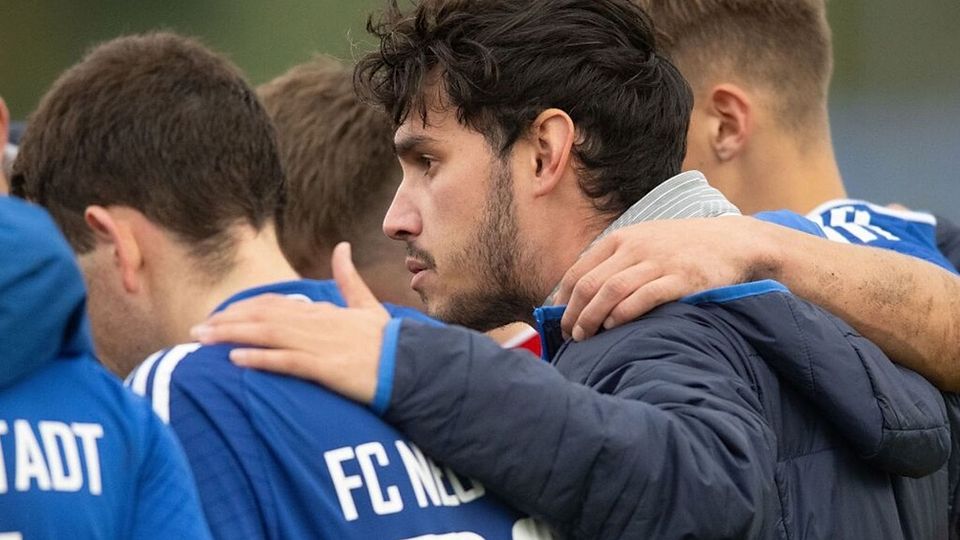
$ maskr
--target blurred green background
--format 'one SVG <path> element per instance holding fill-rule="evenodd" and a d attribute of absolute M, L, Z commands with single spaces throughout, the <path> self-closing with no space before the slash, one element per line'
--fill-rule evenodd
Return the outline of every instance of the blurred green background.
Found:
<path fill-rule="evenodd" d="M 956 172 L 960 153 L 960 5 L 960 0 L 830 0 L 830 19 L 834 29 L 836 66 L 831 102 L 835 139 L 841 166 L 853 195 L 885 202 L 895 200 L 960 218 L 960 175 Z M 348 60 L 373 46 L 363 30 L 367 14 L 382 4 L 381 0 L 279 0 L 271 2 L 212 0 L 125 0 L 0 0 L 0 94 L 6 99 L 15 119 L 24 119 L 60 71 L 77 61 L 89 46 L 120 34 L 162 28 L 200 37 L 209 45 L 227 54 L 245 70 L 254 84 L 262 83 L 320 51 Z"/>
<path fill-rule="evenodd" d="M 293 65 L 308 59 L 315 52 L 325 52 L 343 59 L 351 58 L 351 43 L 364 41 L 370 46 L 364 30 L 366 15 L 382 3 L 378 0 L 280 0 L 276 1 L 182 0 L 40 0 L 34 1 L 0 0 L 0 93 L 7 101 L 13 117 L 22 119 L 34 108 L 39 98 L 60 72 L 77 61 L 90 46 L 119 35 L 157 29 L 166 29 L 201 38 L 206 44 L 227 55 L 246 71 L 251 81 L 257 84 L 267 81 Z"/>

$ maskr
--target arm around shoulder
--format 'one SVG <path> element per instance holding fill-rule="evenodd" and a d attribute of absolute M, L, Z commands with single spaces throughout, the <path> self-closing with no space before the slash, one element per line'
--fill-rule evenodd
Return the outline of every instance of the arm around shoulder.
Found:
<path fill-rule="evenodd" d="M 554 367 L 523 354 L 503 350 L 484 337 L 458 329 L 436 329 L 405 322 L 399 339 L 392 399 L 385 416 L 432 456 L 481 481 L 519 509 L 543 518 L 566 534 L 579 538 L 649 537 L 693 535 L 700 538 L 753 536 L 762 531 L 773 496 L 773 437 L 746 385 L 701 347 L 669 334 L 635 336 L 626 328 L 620 341 L 599 340 L 610 345 L 604 350 L 589 350 L 604 376 L 588 385 L 569 381 Z M 656 350 L 647 359 L 637 354 L 644 350 Z M 579 347 L 596 346 L 590 340 Z"/>
<path fill-rule="evenodd" d="M 921 374 L 944 391 L 960 391 L 960 277 L 927 262 L 883 249 L 835 243 L 777 226 L 757 222 L 758 248 L 768 253 L 767 259 L 777 263 L 766 266 L 766 274 L 758 277 L 770 277 L 785 284 L 796 294 L 833 312 L 879 346 L 895 361 Z"/>

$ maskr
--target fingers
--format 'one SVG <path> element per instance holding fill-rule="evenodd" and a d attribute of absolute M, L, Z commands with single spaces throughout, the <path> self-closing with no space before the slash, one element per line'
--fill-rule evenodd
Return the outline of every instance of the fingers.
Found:
<path fill-rule="evenodd" d="M 622 264 L 618 264 L 616 258 L 612 258 L 595 270 L 599 277 L 593 278 L 593 273 L 587 275 L 581 282 L 598 282 L 602 283 L 593 295 L 589 298 L 590 290 L 585 289 L 581 294 L 579 284 L 574 293 L 577 306 L 573 312 L 568 311 L 570 319 L 565 312 L 564 321 L 571 325 L 570 334 L 574 340 L 579 341 L 595 335 L 601 326 L 610 327 L 606 322 L 623 302 L 652 282 L 662 277 L 662 272 L 654 264 L 640 263 L 621 270 Z M 632 316 L 628 321 L 633 319 L 646 312 L 643 311 Z M 585 303 L 581 310 L 580 301 Z M 618 312 L 615 320 L 621 316 Z"/>
<path fill-rule="evenodd" d="M 678 275 L 671 274 L 652 280 L 628 296 L 610 311 L 603 323 L 603 327 L 608 330 L 628 323 L 647 313 L 655 308 L 667 303 L 672 302 L 699 291 L 685 283 Z"/>
<path fill-rule="evenodd" d="M 698 291 L 677 275 L 666 275 L 650 281 L 623 299 L 613 308 L 600 307 L 594 314 L 585 310 L 590 322 L 581 323 L 579 319 L 574 324 L 585 329 L 583 339 L 589 338 L 594 333 L 588 333 L 587 329 L 593 329 L 593 321 L 598 317 L 597 313 L 606 313 L 602 324 L 603 328 L 609 330 L 630 322 L 659 306 L 682 298 Z"/>
<path fill-rule="evenodd" d="M 218 343 L 241 343 L 247 345 L 262 347 L 281 348 L 287 346 L 288 339 L 286 326 L 262 321 L 245 321 L 239 320 L 212 324 L 207 323 L 195 326 L 191 330 L 192 337 L 202 344 L 207 345 Z"/>
<path fill-rule="evenodd" d="M 607 237 L 596 244 L 583 254 L 567 271 L 561 281 L 560 288 L 553 301 L 554 305 L 570 304 L 572 294 L 576 286 L 585 275 L 612 256 L 615 252 L 619 244 L 618 239 L 611 237 Z"/>
<path fill-rule="evenodd" d="M 356 308 L 372 308 L 379 307 L 380 303 L 363 280 L 353 263 L 351 256 L 351 245 L 346 242 L 341 242 L 334 249 L 331 262 L 333 276 L 345 300 L 347 307 Z"/>
<path fill-rule="evenodd" d="M 372 403 L 376 392 L 378 363 L 366 364 L 358 363 L 356 358 L 335 356 L 331 357 L 321 357 L 313 353 L 295 350 L 239 348 L 230 351 L 230 359 L 235 365 L 303 379 L 326 387 L 346 397 L 365 404 Z"/>
<path fill-rule="evenodd" d="M 634 254 L 626 253 L 621 249 L 585 272 L 574 285 L 567 303 L 567 307 L 561 322 L 561 326 L 565 334 L 572 337 L 577 328 L 574 323 L 580 319 L 582 311 L 600 292 L 611 278 L 634 265 Z M 611 307 L 632 292 L 636 288 L 619 292 L 620 298 L 615 298 Z M 592 335 L 603 321 L 602 317 L 599 321 L 594 321 Z M 618 289 L 623 285 L 618 283 Z M 615 291 L 608 290 L 608 294 Z M 578 340 L 583 338 L 573 337 Z"/>
<path fill-rule="evenodd" d="M 606 259 L 580 277 L 574 285 L 567 301 L 567 306 L 561 321 L 561 327 L 565 335 L 579 341 L 583 337 L 573 337 L 574 332 L 578 330 L 575 323 L 580 320 L 582 311 L 599 291 L 607 279 L 618 271 L 612 259 Z"/>
<path fill-rule="evenodd" d="M 322 382 L 326 379 L 323 362 L 311 361 L 309 355 L 299 352 L 287 350 L 238 348 L 230 351 L 230 360 L 236 365 L 280 374 L 289 375 L 304 379 Z"/>

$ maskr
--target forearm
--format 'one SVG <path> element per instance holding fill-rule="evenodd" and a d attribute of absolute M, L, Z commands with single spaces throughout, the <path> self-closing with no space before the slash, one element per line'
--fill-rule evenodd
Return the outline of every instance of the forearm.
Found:
<path fill-rule="evenodd" d="M 562 531 L 575 537 L 614 537 L 626 530 L 638 537 L 656 537 L 663 528 L 703 537 L 744 537 L 762 523 L 762 505 L 772 491 L 772 461 L 768 452 L 773 438 L 756 409 L 748 405 L 715 359 L 688 352 L 678 344 L 657 344 L 677 349 L 676 359 L 623 364 L 622 379 L 636 382 L 621 389 L 625 395 L 608 395 L 564 379 L 556 369 L 523 353 L 502 350 L 490 341 L 453 329 L 423 329 L 405 325 L 398 351 L 394 392 L 386 418 L 435 458 L 480 481 L 519 509 L 543 518 Z M 702 519 L 686 522 L 663 508 L 664 499 L 682 506 L 700 505 Z"/>
<path fill-rule="evenodd" d="M 755 231 L 750 279 L 771 278 L 784 283 L 796 294 L 833 312 L 879 346 L 895 361 L 920 373 L 943 390 L 960 391 L 960 278 L 932 264 L 886 250 L 835 243 L 771 224 L 754 222 Z"/>

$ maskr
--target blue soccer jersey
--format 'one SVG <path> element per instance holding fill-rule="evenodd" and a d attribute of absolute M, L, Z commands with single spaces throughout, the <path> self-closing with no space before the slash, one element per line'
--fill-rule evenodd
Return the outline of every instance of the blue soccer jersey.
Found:
<path fill-rule="evenodd" d="M 197 480 L 204 509 L 212 531 L 217 538 L 445 539 L 549 538 L 546 530 L 505 506 L 481 485 L 435 462 L 367 408 L 310 383 L 288 377 L 237 367 L 227 359 L 231 346 L 186 344 L 152 355 L 126 381 L 135 392 L 150 398 L 159 417 L 167 419 L 181 440 Z M 219 310 L 233 302 L 264 293 L 285 294 L 312 300 L 344 304 L 333 283 L 303 280 L 256 288 L 229 299 Z M 424 317 L 411 310 L 388 307 L 394 316 Z"/>
<path fill-rule="evenodd" d="M 146 401 L 130 393 L 92 357 L 92 345 L 86 325 L 84 287 L 72 253 L 47 215 L 37 207 L 0 196 L 0 540 L 69 539 L 132 539 L 209 538 L 193 480 L 184 455 L 170 430 L 157 418 Z"/>
<path fill-rule="evenodd" d="M 928 261 L 952 272 L 957 270 L 937 248 L 936 229 L 937 221 L 933 215 L 922 212 L 896 210 L 872 204 L 864 200 L 830 200 L 803 217 L 789 211 L 762 212 L 757 214 L 757 218 L 806 232 L 841 243 L 864 245 L 887 249 Z"/>
<path fill-rule="evenodd" d="M 956 273 L 956 270 L 938 249 L 936 238 L 936 218 L 930 213 L 897 210 L 872 204 L 861 200 L 834 200 L 823 204 L 806 216 L 819 226 L 827 239 L 844 243 L 859 244 L 888 249 L 928 261 Z"/>
<path fill-rule="evenodd" d="M 150 409 L 149 404 L 122 387 L 119 381 L 88 355 L 56 359 L 0 393 L 0 540 L 119 538 L 153 539 L 190 538 L 209 538 L 192 477 L 185 458 L 175 438 Z"/>

